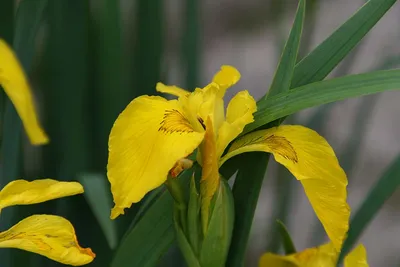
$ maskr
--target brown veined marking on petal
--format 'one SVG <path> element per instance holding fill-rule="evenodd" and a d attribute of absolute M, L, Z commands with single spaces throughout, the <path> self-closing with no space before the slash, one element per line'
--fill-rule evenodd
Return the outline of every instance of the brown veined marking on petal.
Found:
<path fill-rule="evenodd" d="M 252 139 L 240 144 L 241 148 L 242 147 L 259 143 L 263 143 L 268 145 L 274 153 L 276 153 L 280 155 L 286 159 L 290 160 L 295 163 L 298 163 L 298 158 L 297 154 L 290 141 L 288 141 L 285 137 L 279 136 L 271 135 L 269 136 L 260 136 L 256 138 Z M 232 146 L 231 150 L 237 149 L 233 147 Z"/>
<path fill-rule="evenodd" d="M 206 130 L 206 126 L 203 119 L 200 117 L 198 117 L 198 120 L 201 125 L 202 126 L 204 130 Z"/>
<path fill-rule="evenodd" d="M 170 134 L 173 133 L 189 133 L 194 132 L 194 131 L 188 120 L 177 110 L 175 109 L 171 109 L 173 110 L 166 110 L 163 119 L 160 123 L 160 126 L 158 130 L 159 131 Z"/>

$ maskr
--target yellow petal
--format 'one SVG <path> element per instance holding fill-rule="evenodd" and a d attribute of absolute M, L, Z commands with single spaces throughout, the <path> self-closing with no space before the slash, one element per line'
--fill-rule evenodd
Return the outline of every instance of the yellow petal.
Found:
<path fill-rule="evenodd" d="M 176 86 L 169 86 L 159 82 L 158 84 L 157 82 L 156 89 L 159 93 L 160 92 L 173 95 L 178 97 L 190 95 L 190 92 Z"/>
<path fill-rule="evenodd" d="M 239 72 L 235 67 L 227 65 L 223 65 L 218 73 L 215 74 L 212 81 L 213 82 L 219 85 L 220 90 L 220 96 L 218 97 L 223 97 L 227 89 L 235 84 L 239 81 L 241 76 Z"/>
<path fill-rule="evenodd" d="M 160 97 L 140 96 L 132 101 L 120 115 L 115 122 L 110 134 L 109 141 L 108 178 L 110 182 L 115 205 L 111 213 L 112 220 L 124 212 L 124 208 L 129 208 L 132 204 L 140 201 L 146 193 L 156 188 L 164 183 L 170 170 L 178 160 L 184 158 L 194 151 L 202 141 L 204 134 L 194 131 L 177 100 L 168 101 Z"/>
<path fill-rule="evenodd" d="M 206 226 L 208 223 L 208 219 L 209 211 L 211 200 L 219 186 L 220 178 L 218 169 L 218 159 L 216 153 L 216 142 L 211 119 L 208 117 L 206 124 L 206 131 L 203 142 L 201 146 L 202 164 L 202 175 L 200 185 L 200 192 L 202 200 L 201 210 L 202 214 L 203 226 Z M 203 229 L 204 234 L 207 229 Z"/>
<path fill-rule="evenodd" d="M 44 131 L 39 124 L 34 105 L 32 93 L 26 77 L 22 68 L 17 58 L 11 49 L 4 40 L 0 39 L 0 83 L 6 93 L 15 107 L 17 112 L 21 119 L 30 141 L 34 145 L 39 145 L 48 143 L 48 138 Z"/>
<path fill-rule="evenodd" d="M 244 128 L 248 123 L 253 122 L 253 114 L 257 109 L 256 102 L 252 96 L 246 90 L 238 93 L 232 98 L 228 105 L 227 110 L 226 120 L 222 124 L 218 131 L 217 146 L 217 158 L 220 158 L 225 149 L 229 143 L 233 140 L 242 132 Z"/>
<path fill-rule="evenodd" d="M 16 180 L 9 183 L 0 191 L 0 210 L 6 207 L 16 205 L 25 205 L 39 203 L 58 198 L 79 194 L 84 192 L 82 185 L 76 182 L 60 182 L 55 180 L 49 179 L 42 179 L 38 180 L 35 180 L 31 182 L 24 180 Z"/>
<path fill-rule="evenodd" d="M 347 178 L 345 173 L 340 166 L 333 150 L 324 138 L 314 131 L 302 126 L 284 125 L 279 127 L 275 127 L 270 129 L 257 131 L 244 136 L 233 143 L 228 152 L 221 160 L 221 164 L 231 157 L 245 152 L 256 151 L 262 151 L 272 153 L 277 161 L 286 167 L 302 184 L 309 200 L 317 216 L 326 230 L 327 234 L 333 243 L 336 249 L 340 250 L 343 241 L 348 230 L 348 225 L 350 213 L 350 209 L 346 201 L 347 195 L 346 187 L 347 185 Z"/>
<path fill-rule="evenodd" d="M 71 223 L 67 220 L 61 217 L 52 215 L 34 215 L 24 219 L 6 231 L 0 233 L 0 248 L 15 248 L 24 250 L 39 254 L 61 263 L 76 266 L 84 265 L 92 262 L 95 257 L 95 255 L 90 248 L 83 248 L 79 246 L 77 239 L 75 235 L 75 231 Z"/>
<path fill-rule="evenodd" d="M 331 243 L 329 243 L 318 247 L 305 249 L 305 250 L 297 253 L 284 256 L 270 253 L 266 253 L 260 258 L 259 267 L 267 267 L 271 266 L 278 267 L 336 267 L 336 263 L 338 254 L 337 254 L 335 249 Z"/>
<path fill-rule="evenodd" d="M 352 251 L 345 257 L 344 262 L 344 267 L 367 267 L 369 266 L 367 262 L 367 255 L 365 247 L 361 244 L 360 244 Z"/>

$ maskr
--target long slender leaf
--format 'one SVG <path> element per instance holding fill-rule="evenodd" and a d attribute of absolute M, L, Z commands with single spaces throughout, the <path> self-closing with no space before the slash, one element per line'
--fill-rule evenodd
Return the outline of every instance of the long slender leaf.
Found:
<path fill-rule="evenodd" d="M 277 119 L 294 113 L 304 109 L 349 98 L 377 93 L 392 90 L 396 90 L 400 89 L 400 70 L 387 70 L 347 76 L 319 82 L 312 83 L 281 94 L 275 97 L 269 98 L 258 106 L 258 110 L 255 114 L 255 121 L 246 127 L 243 134 L 247 133 L 257 128 Z"/>
<path fill-rule="evenodd" d="M 340 257 L 339 264 L 343 258 L 351 249 L 356 243 L 358 239 L 389 197 L 393 194 L 400 185 L 400 154 L 391 164 L 376 184 L 372 188 L 363 202 L 360 208 L 356 212 L 351 221 L 347 239 L 344 242 Z"/>
<path fill-rule="evenodd" d="M 333 69 L 359 42 L 380 19 L 391 7 L 397 0 L 370 0 L 361 8 L 348 20 L 306 57 L 297 64 L 293 77 L 292 83 L 292 87 L 298 87 L 315 81 L 319 81 L 325 78 Z"/>
<path fill-rule="evenodd" d="M 269 90 L 265 97 L 266 98 L 273 96 L 282 92 L 285 92 L 289 90 L 296 62 L 299 49 L 301 36 L 302 32 L 305 13 L 305 0 L 300 0 L 298 6 L 294 22 L 287 41 L 284 48 L 276 71 L 272 82 Z"/>

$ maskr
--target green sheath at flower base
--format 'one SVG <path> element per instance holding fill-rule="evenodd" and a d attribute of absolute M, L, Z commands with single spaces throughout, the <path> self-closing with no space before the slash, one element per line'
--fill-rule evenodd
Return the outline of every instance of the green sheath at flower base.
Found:
<path fill-rule="evenodd" d="M 221 177 L 218 189 L 211 204 L 210 219 L 206 235 L 204 237 L 200 253 L 200 260 L 201 266 L 216 267 L 225 266 L 225 264 L 231 241 L 232 234 L 234 223 L 234 205 L 232 192 L 226 180 Z"/>

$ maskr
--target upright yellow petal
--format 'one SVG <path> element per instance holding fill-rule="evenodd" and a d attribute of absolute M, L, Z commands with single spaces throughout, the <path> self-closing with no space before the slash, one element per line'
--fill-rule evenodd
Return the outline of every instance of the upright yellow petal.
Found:
<path fill-rule="evenodd" d="M 108 178 L 110 182 L 115 205 L 111 213 L 112 219 L 124 213 L 124 209 L 141 200 L 146 193 L 156 188 L 164 183 L 170 170 L 178 160 L 184 158 L 194 151 L 202 141 L 204 134 L 195 131 L 190 124 L 177 100 L 168 101 L 160 97 L 140 96 L 132 101 L 120 115 L 115 122 L 110 134 L 109 141 Z"/>
<path fill-rule="evenodd" d="M 208 117 L 206 124 L 206 131 L 203 142 L 201 146 L 202 166 L 202 175 L 200 183 L 200 192 L 202 200 L 201 210 L 202 214 L 203 226 L 208 224 L 209 211 L 211 200 L 217 190 L 219 186 L 220 178 L 218 169 L 218 159 L 216 153 L 216 142 L 211 119 Z M 207 229 L 203 229 L 204 234 Z"/>
<path fill-rule="evenodd" d="M 237 137 L 243 130 L 246 125 L 254 121 L 253 118 L 253 114 L 257 109 L 256 102 L 252 96 L 246 90 L 238 93 L 232 98 L 228 105 L 227 110 L 226 120 L 222 124 L 218 131 L 217 146 L 217 158 L 220 158 L 225 149 L 229 143 Z"/>
<path fill-rule="evenodd" d="M 62 182 L 50 179 L 42 179 L 36 180 L 30 182 L 25 180 L 16 180 L 9 183 L 0 191 L 0 210 L 6 207 L 16 205 L 23 205 L 34 204 L 43 202 L 54 199 L 83 193 L 84 191 L 82 185 L 76 182 Z"/>
<path fill-rule="evenodd" d="M 277 161 L 283 165 L 302 183 L 307 196 L 317 216 L 326 230 L 327 234 L 333 243 L 336 249 L 340 250 L 341 246 L 349 227 L 348 223 L 350 214 L 350 209 L 346 201 L 347 195 L 346 187 L 347 185 L 347 178 L 345 173 L 340 166 L 333 150 L 324 138 L 314 131 L 302 126 L 283 125 L 283 126 L 257 131 L 244 136 L 233 143 L 228 152 L 221 160 L 221 164 L 231 157 L 245 152 L 256 151 L 262 151 L 272 153 Z"/>
<path fill-rule="evenodd" d="M 241 76 L 239 71 L 234 67 L 229 65 L 223 65 L 218 73 L 215 74 L 212 81 L 213 82 L 219 85 L 220 91 L 220 97 L 222 98 L 228 88 L 234 85 L 239 81 Z"/>
<path fill-rule="evenodd" d="M 360 244 L 352 251 L 345 257 L 344 262 L 344 267 L 367 267 L 369 266 L 367 262 L 367 255 L 365 247 L 361 244 Z"/>
<path fill-rule="evenodd" d="M 328 243 L 318 247 L 309 248 L 297 253 L 283 256 L 271 253 L 267 253 L 263 255 L 260 259 L 259 263 L 259 267 L 310 267 L 336 267 L 336 263 L 338 254 L 332 244 Z"/>
<path fill-rule="evenodd" d="M 0 83 L 8 96 L 14 105 L 18 114 L 22 120 L 23 124 L 31 143 L 35 145 L 39 145 L 48 143 L 48 138 L 44 131 L 39 124 L 30 87 L 21 65 L 11 49 L 4 40 L 0 39 Z"/>
<path fill-rule="evenodd" d="M 58 262 L 65 264 L 76 266 L 80 266 L 92 262 L 95 257 L 95 255 L 90 248 L 83 248 L 79 246 L 72 224 L 67 220 L 61 217 L 52 215 L 34 215 L 24 219 L 6 231 L 0 233 L 0 248 L 15 248 L 24 250 L 39 254 Z"/>
<path fill-rule="evenodd" d="M 187 91 L 186 90 L 176 86 L 169 86 L 159 82 L 158 84 L 157 82 L 156 89 L 159 93 L 160 92 L 173 95 L 178 97 L 185 96 L 189 95 L 190 93 L 191 92 Z"/>

